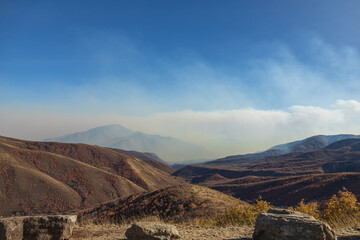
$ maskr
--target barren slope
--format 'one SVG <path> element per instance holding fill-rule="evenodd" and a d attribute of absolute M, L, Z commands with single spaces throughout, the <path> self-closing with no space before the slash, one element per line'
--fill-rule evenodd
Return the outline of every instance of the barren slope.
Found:
<path fill-rule="evenodd" d="M 166 165 L 160 167 L 148 160 L 142 160 L 111 149 L 82 144 L 73 144 L 34 142 L 13 139 L 0 136 L 0 215 L 7 215 L 18 213 L 22 214 L 54 212 L 60 212 L 87 207 L 148 189 L 156 189 L 173 184 L 175 180 L 170 176 Z"/>

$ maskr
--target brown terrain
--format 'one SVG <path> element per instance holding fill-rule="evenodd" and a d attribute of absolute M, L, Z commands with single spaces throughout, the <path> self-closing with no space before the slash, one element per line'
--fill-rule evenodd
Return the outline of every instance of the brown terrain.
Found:
<path fill-rule="evenodd" d="M 181 235 L 180 240 L 248 240 L 252 240 L 252 234 L 254 230 L 254 227 L 248 226 L 230 226 L 224 227 L 204 226 L 182 225 L 175 225 Z M 71 240 L 126 240 L 125 231 L 132 225 L 128 224 L 119 225 L 115 224 L 102 224 L 100 225 L 91 224 L 87 225 L 75 226 Z M 338 240 L 359 240 L 360 231 L 360 227 L 352 227 L 354 228 L 339 229 L 335 230 Z"/>
<path fill-rule="evenodd" d="M 212 226 L 203 226 L 181 225 L 175 225 L 180 234 L 180 240 L 238 240 L 252 240 L 253 227 L 245 226 L 216 227 Z M 126 240 L 125 231 L 132 225 L 128 224 L 119 225 L 111 224 L 103 224 L 99 225 L 92 224 L 88 225 L 81 225 L 75 226 L 71 240 Z"/>
<path fill-rule="evenodd" d="M 153 190 L 175 184 L 177 180 L 170 175 L 173 171 L 170 167 L 154 160 L 154 156 L 147 153 L 146 157 L 140 153 L 123 151 L 84 144 L 72 144 L 49 142 L 38 142 L 19 140 L 0 136 L 0 215 L 6 216 L 11 215 L 23 215 L 41 213 L 57 213 L 66 212 L 70 210 L 87 208 L 97 204 L 147 190 Z"/>
<path fill-rule="evenodd" d="M 79 223 L 75 228 L 72 239 L 126 239 L 124 234 L 131 221 L 152 219 L 176 223 L 182 239 L 231 239 L 246 240 L 251 238 L 253 228 L 248 226 L 232 227 L 196 226 L 196 220 L 211 218 L 235 205 L 247 205 L 255 201 L 259 196 L 277 206 L 292 206 L 304 199 L 308 201 L 321 201 L 345 188 L 360 198 L 360 139 L 348 139 L 337 141 L 327 145 L 323 138 L 311 138 L 310 142 L 292 145 L 293 151 L 281 149 L 271 149 L 261 153 L 233 156 L 198 165 L 191 165 L 175 172 L 154 154 L 107 148 L 92 145 L 26 141 L 4 137 L 0 137 L 0 216 L 38 214 L 69 213 L 78 215 Z M 339 229 L 339 235 L 358 235 L 359 229 Z M 179 184 L 179 176 L 194 184 Z"/>
<path fill-rule="evenodd" d="M 210 189 L 206 187 L 188 184 L 181 184 L 168 187 L 159 190 L 142 193 L 137 193 L 125 198 L 114 201 L 81 211 L 78 215 L 78 220 L 82 222 L 90 220 L 92 222 L 122 222 L 125 220 L 145 218 L 151 216 L 157 216 L 162 220 L 179 222 L 192 221 L 195 219 L 201 219 L 213 217 L 218 213 L 222 213 L 227 209 L 236 205 L 246 205 L 248 204 L 235 198 L 217 191 Z"/>
<path fill-rule="evenodd" d="M 344 188 L 352 192 L 358 197 L 360 197 L 360 139 L 345 139 L 333 143 L 319 150 L 315 151 L 306 152 L 306 150 L 288 153 L 280 155 L 269 153 L 254 154 L 234 156 L 199 165 L 190 165 L 175 172 L 174 175 L 183 177 L 192 183 L 209 187 L 234 196 L 248 202 L 254 202 L 261 195 L 263 199 L 269 201 L 273 204 L 280 206 L 287 206 L 296 204 L 303 199 L 310 201 L 327 199 L 331 196 Z M 297 147 L 297 150 L 306 148 Z"/>

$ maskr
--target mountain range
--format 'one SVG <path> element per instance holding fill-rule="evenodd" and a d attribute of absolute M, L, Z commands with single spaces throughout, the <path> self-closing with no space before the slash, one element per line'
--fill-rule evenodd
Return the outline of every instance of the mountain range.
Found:
<path fill-rule="evenodd" d="M 284 152 L 282 153 L 301 152 L 307 152 L 319 150 L 335 142 L 340 141 L 345 139 L 349 139 L 360 138 L 360 136 L 358 135 L 346 134 L 340 134 L 338 135 L 318 135 L 314 136 L 301 140 L 291 142 L 283 144 L 277 145 L 269 149 L 270 150 L 279 150 Z"/>
<path fill-rule="evenodd" d="M 115 125 L 108 125 L 91 129 L 87 131 L 75 133 L 59 137 L 49 138 L 43 140 L 49 142 L 76 143 L 82 143 L 126 150 L 134 151 L 155 153 L 162 159 L 169 163 L 181 162 L 185 160 L 207 158 L 210 154 L 204 147 L 179 140 L 175 138 L 147 134 L 140 132 L 135 132 L 120 125 L 113 124 Z"/>
<path fill-rule="evenodd" d="M 274 146 L 267 150 L 262 152 L 246 154 L 238 155 L 234 155 L 219 159 L 207 162 L 204 164 L 215 165 L 241 165 L 245 164 L 253 163 L 264 158 L 274 156 L 278 156 L 289 153 L 293 153 L 294 154 L 320 150 L 326 146 L 335 142 L 346 139 L 353 139 L 360 138 L 360 135 L 344 134 L 337 135 L 318 135 L 314 136 L 301 140 L 291 142 Z"/>
<path fill-rule="evenodd" d="M 321 201 L 329 198 L 344 187 L 360 198 L 360 138 L 356 135 L 339 135 L 329 136 L 319 135 L 302 140 L 276 146 L 263 152 L 232 156 L 196 165 L 189 165 L 175 172 L 155 154 L 77 143 L 43 142 L 27 141 L 0 136 L 0 216 L 46 213 L 64 213 L 84 211 L 84 218 L 100 216 L 106 218 L 117 220 L 127 216 L 123 215 L 124 211 L 132 215 L 137 215 L 143 212 L 150 214 L 155 210 L 160 214 L 167 214 L 171 211 L 184 216 L 192 217 L 192 211 L 199 210 L 199 214 L 224 210 L 225 202 L 237 204 L 235 200 L 205 188 L 198 188 L 191 185 L 178 184 L 184 181 L 210 188 L 233 196 L 249 203 L 254 202 L 259 196 L 277 206 L 292 206 L 304 199 L 308 201 Z M 118 128 L 114 132 L 100 130 L 98 139 L 94 133 L 89 139 L 97 143 L 127 129 Z M 74 134 L 73 139 L 82 138 L 84 133 Z M 212 198 L 225 199 L 218 202 Z M 184 207 L 178 208 L 179 203 Z M 163 216 L 171 218 L 171 215 Z"/>
<path fill-rule="evenodd" d="M 360 198 L 360 140 L 358 135 L 341 135 L 327 136 L 319 135 L 302 140 L 277 146 L 263 152 L 259 153 L 231 156 L 202 164 L 188 166 L 177 171 L 172 175 L 184 178 L 194 184 L 199 184 L 234 196 L 248 202 L 254 202 L 261 195 L 263 199 L 269 201 L 275 205 L 286 206 L 297 204 L 302 199 L 309 201 L 320 201 L 331 197 L 344 187 Z"/>

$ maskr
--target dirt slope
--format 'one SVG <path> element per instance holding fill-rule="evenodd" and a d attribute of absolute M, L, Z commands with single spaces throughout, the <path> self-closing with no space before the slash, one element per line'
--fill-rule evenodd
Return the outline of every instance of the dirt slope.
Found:
<path fill-rule="evenodd" d="M 154 190 L 177 182 L 169 175 L 170 170 L 164 171 L 168 166 L 158 167 L 148 160 L 142 160 L 111 149 L 83 144 L 73 144 L 38 142 L 26 141 L 3 137 L 0 138 L 0 215 L 43 213 L 57 213 L 75 209 L 80 209 L 145 190 Z"/>

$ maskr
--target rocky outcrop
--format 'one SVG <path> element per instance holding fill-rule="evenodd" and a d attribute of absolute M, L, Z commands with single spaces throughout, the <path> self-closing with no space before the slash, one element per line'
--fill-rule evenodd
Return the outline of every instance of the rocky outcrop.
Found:
<path fill-rule="evenodd" d="M 306 214 L 284 209 L 269 209 L 268 212 L 260 214 L 256 220 L 255 229 L 253 235 L 254 240 L 311 240 L 336 240 L 337 238 L 333 230 L 325 223 L 317 220 L 313 217 Z"/>
<path fill-rule="evenodd" d="M 0 219 L 0 240 L 16 240 L 20 239 L 27 240 L 62 240 L 69 239 L 72 234 L 72 231 L 76 221 L 77 217 L 74 215 L 55 215 L 53 216 L 40 216 L 18 217 L 14 217 L 4 218 Z"/>
<path fill-rule="evenodd" d="M 131 240 L 166 240 L 179 239 L 180 235 L 175 226 L 172 225 L 153 222 L 141 222 L 133 224 L 129 229 L 128 228 L 125 234 L 128 239 Z"/>

